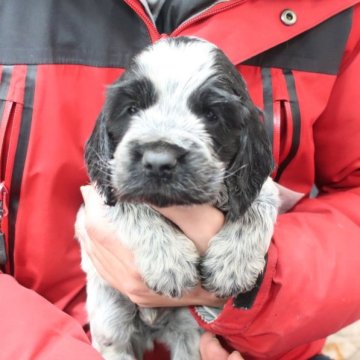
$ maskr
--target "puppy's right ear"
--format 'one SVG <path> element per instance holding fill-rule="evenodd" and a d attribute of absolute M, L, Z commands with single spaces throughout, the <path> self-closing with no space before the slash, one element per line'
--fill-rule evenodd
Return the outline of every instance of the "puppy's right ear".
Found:
<path fill-rule="evenodd" d="M 85 151 L 85 160 L 87 167 L 91 182 L 96 184 L 96 187 L 105 198 L 106 204 L 112 206 L 116 203 L 116 201 L 113 188 L 111 184 L 111 172 L 110 161 L 112 158 L 114 150 L 106 128 L 106 121 L 103 112 L 101 112 L 96 122 L 95 127 L 89 139 L 86 144 Z"/>

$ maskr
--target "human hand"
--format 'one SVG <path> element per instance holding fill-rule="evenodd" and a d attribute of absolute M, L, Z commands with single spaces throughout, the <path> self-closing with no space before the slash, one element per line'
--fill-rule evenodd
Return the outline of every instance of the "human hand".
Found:
<path fill-rule="evenodd" d="M 225 219 L 224 214 L 219 210 L 208 204 L 201 204 L 203 205 L 179 206 L 175 206 L 160 208 L 154 207 L 157 211 L 177 225 L 189 239 L 193 241 L 201 257 L 206 251 L 210 240 L 223 226 Z"/>
<path fill-rule="evenodd" d="M 245 360 L 237 351 L 235 351 L 230 354 L 224 349 L 218 340 L 214 335 L 209 332 L 205 332 L 201 337 L 200 344 L 200 351 L 202 360 Z"/>
<path fill-rule="evenodd" d="M 159 295 L 148 288 L 143 281 L 141 276 L 137 270 L 132 252 L 118 241 L 117 236 L 111 225 L 105 218 L 104 213 L 104 205 L 102 200 L 92 186 L 86 186 L 81 189 L 83 195 L 85 208 L 85 221 L 86 233 L 81 237 L 82 244 L 96 269 L 101 276 L 113 287 L 117 289 L 122 293 L 130 298 L 131 301 L 143 307 L 157 307 L 198 305 L 217 306 L 221 306 L 225 301 L 218 298 L 213 294 L 207 292 L 199 285 L 179 299 L 174 299 Z M 185 212 L 180 211 L 181 216 L 177 217 L 172 208 L 168 213 L 181 224 L 186 218 Z"/>
<path fill-rule="evenodd" d="M 292 209 L 305 195 L 304 193 L 297 192 L 289 189 L 281 185 L 276 183 L 279 193 L 279 212 L 280 214 L 285 213 Z"/>

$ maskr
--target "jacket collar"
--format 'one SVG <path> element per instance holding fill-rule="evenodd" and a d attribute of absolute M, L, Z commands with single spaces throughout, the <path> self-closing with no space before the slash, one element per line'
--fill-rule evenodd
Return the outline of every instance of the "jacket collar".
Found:
<path fill-rule="evenodd" d="M 234 64 L 238 64 L 291 39 L 318 25 L 328 19 L 360 2 L 360 0 L 313 0 L 309 1 L 287 0 L 270 1 L 266 0 L 232 0 L 224 2 L 220 2 L 212 6 L 211 9 L 194 16 L 189 20 L 184 22 L 169 35 L 172 36 L 197 36 L 212 42 L 224 51 Z M 292 26 L 286 25 L 281 21 L 281 15 L 285 9 L 290 9 L 296 13 L 297 20 Z M 214 12 L 217 16 L 211 16 Z"/>

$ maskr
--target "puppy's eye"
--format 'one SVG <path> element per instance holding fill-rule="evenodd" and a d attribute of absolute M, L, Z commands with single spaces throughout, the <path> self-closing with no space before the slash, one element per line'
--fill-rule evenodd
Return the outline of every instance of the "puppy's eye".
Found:
<path fill-rule="evenodd" d="M 127 108 L 127 112 L 129 115 L 133 115 L 136 114 L 139 110 L 139 109 L 136 105 L 132 105 Z"/>
<path fill-rule="evenodd" d="M 218 116 L 215 114 L 216 113 L 210 110 L 208 110 L 205 114 L 205 116 L 208 122 L 212 123 L 216 123 L 218 120 Z"/>

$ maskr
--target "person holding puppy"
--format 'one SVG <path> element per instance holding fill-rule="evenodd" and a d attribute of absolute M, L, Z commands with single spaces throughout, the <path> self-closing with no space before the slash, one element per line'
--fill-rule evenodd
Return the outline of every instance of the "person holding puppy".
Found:
<path fill-rule="evenodd" d="M 86 337 L 85 278 L 81 270 L 78 245 L 73 238 L 75 215 L 82 201 L 78 188 L 88 182 L 83 162 L 83 147 L 92 129 L 104 99 L 104 87 L 116 79 L 135 53 L 164 36 L 196 36 L 214 43 L 224 51 L 244 77 L 254 102 L 264 113 L 264 122 L 272 144 L 276 167 L 272 176 L 280 184 L 285 208 L 278 218 L 262 279 L 252 291 L 227 299 L 219 299 L 199 287 L 177 301 L 155 294 L 144 285 L 132 260 L 132 253 L 120 244 L 101 220 L 101 201 L 90 187 L 83 188 L 88 227 L 87 250 L 99 273 L 113 286 L 141 307 L 190 306 L 193 315 L 207 332 L 202 338 L 201 351 L 203 359 L 310 359 L 320 354 L 326 336 L 360 318 L 360 288 L 357 284 L 358 257 L 360 228 L 359 201 L 360 123 L 356 100 L 359 93 L 356 79 L 360 78 L 360 1 L 279 1 L 275 2 L 247 1 L 104 1 L 100 3 L 42 1 L 22 3 L 15 0 L 3 4 L 0 19 L 0 135 L 1 167 L 0 302 L 2 358 L 47 359 L 57 358 L 100 359 Z M 177 225 L 196 245 L 200 254 L 206 252 L 208 242 L 222 228 L 224 217 L 220 211 L 207 205 L 189 208 L 164 208 L 158 210 Z M 310 196 L 314 183 L 319 191 L 316 197 Z M 161 348 L 152 357 L 160 359 Z"/>

